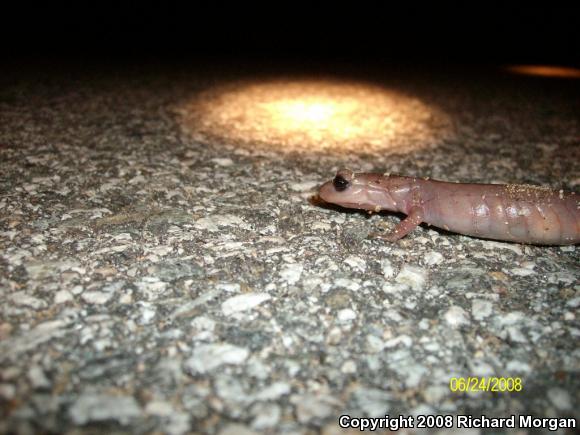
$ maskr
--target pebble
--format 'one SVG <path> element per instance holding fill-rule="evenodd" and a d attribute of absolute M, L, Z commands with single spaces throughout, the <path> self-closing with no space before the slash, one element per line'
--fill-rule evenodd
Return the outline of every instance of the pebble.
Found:
<path fill-rule="evenodd" d="M 285 266 L 280 272 L 280 276 L 282 280 L 286 281 L 290 285 L 294 285 L 299 281 L 303 271 L 303 265 L 299 263 L 290 264 Z"/>
<path fill-rule="evenodd" d="M 432 385 L 424 389 L 423 395 L 428 403 L 434 405 L 441 403 L 442 399 L 449 395 L 450 391 L 448 385 L 442 386 L 444 385 Z"/>
<path fill-rule="evenodd" d="M 251 423 L 252 428 L 258 430 L 263 430 L 273 428 L 277 425 L 280 419 L 281 415 L 281 411 L 280 406 L 272 403 L 268 403 L 266 404 L 257 404 L 251 411 L 254 417 Z"/>
<path fill-rule="evenodd" d="M 229 158 L 214 158 L 210 160 L 216 164 L 216 165 L 224 167 L 228 167 L 233 165 L 235 163 Z"/>
<path fill-rule="evenodd" d="M 404 347 L 409 347 L 411 346 L 413 342 L 412 338 L 407 335 L 403 335 L 396 337 L 389 340 L 384 343 L 384 347 L 387 348 L 392 348 L 397 346 L 402 343 Z"/>
<path fill-rule="evenodd" d="M 226 425 L 223 429 L 219 431 L 219 435 L 258 435 L 258 433 L 246 426 L 238 423 L 235 423 Z"/>
<path fill-rule="evenodd" d="M 473 318 L 478 321 L 490 316 L 492 312 L 492 303 L 488 301 L 479 299 L 472 300 L 472 308 L 471 310 Z"/>
<path fill-rule="evenodd" d="M 347 360 L 342 364 L 341 368 L 341 372 L 345 374 L 352 374 L 356 373 L 357 369 L 357 365 L 355 361 L 351 360 Z"/>
<path fill-rule="evenodd" d="M 229 316 L 233 314 L 249 310 L 271 299 L 270 295 L 266 293 L 247 293 L 231 297 L 223 302 L 221 306 L 222 312 L 225 316 Z"/>
<path fill-rule="evenodd" d="M 366 261 L 361 258 L 357 256 L 351 255 L 344 259 L 344 263 L 348 265 L 353 269 L 358 271 L 362 273 L 364 273 L 366 269 Z"/>
<path fill-rule="evenodd" d="M 172 415 L 175 410 L 173 405 L 165 401 L 154 400 L 149 402 L 148 402 L 145 408 L 145 411 L 147 414 L 159 416 L 168 416 Z"/>
<path fill-rule="evenodd" d="M 299 422 L 304 423 L 309 423 L 315 420 L 323 420 L 333 414 L 335 407 L 341 405 L 337 398 L 330 396 L 305 394 L 303 395 L 295 395 L 291 397 L 291 402 L 296 406 L 296 416 Z"/>
<path fill-rule="evenodd" d="M 364 415 L 368 415 L 370 417 L 382 417 L 387 414 L 388 414 L 392 406 L 394 398 L 392 393 L 380 389 L 359 387 L 352 392 L 351 399 L 362 412 Z"/>
<path fill-rule="evenodd" d="M 203 218 L 197 220 L 194 225 L 196 229 L 203 230 L 214 232 L 219 231 L 219 227 L 235 227 L 250 230 L 251 228 L 241 217 L 234 215 L 229 214 L 227 215 L 215 215 Z"/>
<path fill-rule="evenodd" d="M 337 314 L 337 317 L 340 323 L 346 323 L 356 319 L 357 315 L 356 314 L 352 309 L 348 308 L 340 310 Z"/>
<path fill-rule="evenodd" d="M 22 291 L 21 292 L 13 293 L 10 297 L 11 301 L 16 305 L 25 306 L 32 308 L 36 310 L 43 309 L 47 307 L 47 303 L 43 300 L 34 297 L 29 295 Z"/>
<path fill-rule="evenodd" d="M 488 363 L 482 360 L 476 359 L 472 359 L 469 364 L 471 373 L 475 376 L 484 377 L 490 377 L 495 375 L 495 369 Z"/>
<path fill-rule="evenodd" d="M 73 296 L 72 293 L 66 290 L 60 290 L 55 294 L 54 299 L 54 303 L 57 304 L 61 304 L 73 300 Z"/>
<path fill-rule="evenodd" d="M 138 322 L 141 325 L 146 325 L 152 322 L 156 315 L 156 307 L 147 303 L 141 303 Z"/>
<path fill-rule="evenodd" d="M 414 290 L 420 290 L 424 287 L 427 277 L 427 271 L 417 266 L 405 264 L 395 279 L 397 283 L 406 284 Z"/>
<path fill-rule="evenodd" d="M 524 374 L 530 373 L 532 370 L 529 364 L 525 362 L 517 360 L 512 360 L 507 363 L 506 367 L 506 371 L 508 375 L 517 374 L 523 373 Z"/>
<path fill-rule="evenodd" d="M 86 291 L 82 293 L 81 298 L 86 302 L 92 304 L 101 305 L 106 303 L 113 297 L 113 293 L 108 292 L 96 291 Z"/>
<path fill-rule="evenodd" d="M 384 277 L 388 279 L 393 277 L 395 274 L 395 272 L 391 262 L 389 259 L 383 258 L 380 262 L 381 270 Z"/>
<path fill-rule="evenodd" d="M 355 292 L 359 290 L 361 286 L 359 283 L 354 280 L 349 279 L 345 278 L 339 278 L 334 281 L 334 286 L 338 288 L 345 288 L 351 291 Z"/>
<path fill-rule="evenodd" d="M 529 268 L 521 267 L 517 268 L 513 268 L 508 271 L 510 274 L 523 277 L 532 275 L 536 273 L 535 271 Z"/>
<path fill-rule="evenodd" d="M 547 396 L 554 406 L 560 411 L 569 411 L 573 409 L 572 403 L 572 399 L 567 391 L 561 388 L 555 387 L 547 390 Z"/>
<path fill-rule="evenodd" d="M 116 421 L 123 425 L 129 424 L 131 420 L 141 415 L 141 409 L 137 401 L 131 396 L 114 396 L 95 394 L 86 394 L 77 398 L 69 409 L 68 414 L 75 424 L 83 425 L 92 422 L 103 422 L 109 420 Z"/>
<path fill-rule="evenodd" d="M 445 321 L 452 327 L 459 327 L 470 324 L 467 313 L 461 307 L 457 306 L 452 306 L 445 312 L 444 317 Z"/>
<path fill-rule="evenodd" d="M 275 382 L 262 390 L 256 394 L 255 399 L 261 401 L 268 401 L 275 400 L 282 396 L 289 394 L 291 390 L 290 384 L 283 382 Z"/>
<path fill-rule="evenodd" d="M 0 397 L 8 401 L 13 399 L 15 396 L 16 389 L 14 385 L 5 383 L 1 383 L 0 386 Z"/>
<path fill-rule="evenodd" d="M 51 386 L 51 382 L 49 380 L 41 367 L 37 366 L 32 366 L 28 371 L 28 378 L 30 381 L 33 388 L 48 388 Z"/>
<path fill-rule="evenodd" d="M 444 257 L 441 253 L 433 251 L 431 251 L 426 254 L 425 254 L 424 258 L 425 264 L 430 265 L 436 265 L 441 263 L 444 261 Z"/>
<path fill-rule="evenodd" d="M 192 357 L 187 360 L 185 365 L 188 370 L 193 373 L 206 373 L 222 365 L 227 364 L 238 365 L 243 363 L 249 357 L 249 351 L 247 349 L 226 343 L 219 343 L 215 344 L 203 344 L 198 346 L 193 350 Z"/>
<path fill-rule="evenodd" d="M 135 284 L 139 291 L 139 294 L 142 294 L 146 300 L 150 301 L 154 301 L 158 299 L 164 295 L 168 286 L 168 283 L 160 280 L 158 277 L 150 276 L 145 276 L 139 281 Z"/>

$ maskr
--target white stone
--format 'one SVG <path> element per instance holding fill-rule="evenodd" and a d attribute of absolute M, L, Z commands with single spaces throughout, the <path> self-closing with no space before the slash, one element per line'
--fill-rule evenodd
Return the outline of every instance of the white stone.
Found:
<path fill-rule="evenodd" d="M 383 350 L 385 346 L 385 345 L 384 341 L 380 338 L 372 334 L 368 334 L 366 338 L 366 343 L 367 351 L 371 353 L 377 353 Z"/>
<path fill-rule="evenodd" d="M 398 371 L 404 379 L 405 383 L 408 388 L 416 388 L 421 382 L 424 376 L 429 372 L 427 368 L 420 364 L 412 362 L 406 362 L 393 368 Z"/>
<path fill-rule="evenodd" d="M 233 165 L 234 162 L 229 158 L 212 158 L 211 161 L 215 163 L 215 164 L 219 166 L 226 167 Z"/>
<path fill-rule="evenodd" d="M 402 268 L 395 280 L 399 283 L 408 285 L 414 290 L 419 290 L 423 288 L 425 284 L 427 277 L 427 272 L 426 270 L 416 266 L 406 264 Z"/>
<path fill-rule="evenodd" d="M 160 280 L 156 277 L 152 276 L 145 276 L 139 281 L 135 283 L 140 293 L 144 295 L 147 300 L 151 301 L 156 300 L 164 294 L 168 286 L 166 282 Z"/>
<path fill-rule="evenodd" d="M 357 316 L 355 312 L 351 309 L 347 308 L 339 311 L 337 315 L 338 320 L 343 323 L 349 322 L 355 319 Z"/>
<path fill-rule="evenodd" d="M 291 386 L 287 383 L 283 382 L 276 382 L 265 388 L 257 394 L 256 393 L 255 399 L 261 401 L 268 401 L 275 400 L 282 396 L 289 394 L 291 390 Z"/>
<path fill-rule="evenodd" d="M 241 290 L 241 285 L 238 283 L 234 283 L 224 282 L 216 285 L 216 289 L 227 292 L 232 293 L 239 293 Z"/>
<path fill-rule="evenodd" d="M 472 310 L 471 310 L 473 318 L 477 320 L 481 320 L 491 315 L 492 311 L 492 302 L 485 300 L 477 299 L 472 301 Z"/>
<path fill-rule="evenodd" d="M 396 337 L 389 340 L 384 343 L 384 347 L 387 348 L 392 348 L 398 346 L 399 344 L 403 344 L 406 348 L 411 346 L 413 341 L 412 338 L 407 335 L 402 335 L 397 337 Z"/>
<path fill-rule="evenodd" d="M 335 286 L 336 287 L 340 287 L 345 288 L 352 291 L 358 291 L 361 287 L 359 283 L 355 281 L 345 278 L 339 278 L 334 282 Z"/>
<path fill-rule="evenodd" d="M 444 317 L 445 321 L 452 327 L 459 327 L 463 325 L 466 325 L 470 323 L 467 314 L 461 307 L 457 306 L 452 306 L 445 312 Z"/>
<path fill-rule="evenodd" d="M 28 377 L 34 389 L 35 388 L 47 388 L 51 386 L 51 383 L 40 366 L 34 366 L 29 369 L 28 373 Z"/>
<path fill-rule="evenodd" d="M 357 369 L 357 365 L 355 361 L 351 360 L 346 360 L 343 364 L 341 368 L 341 372 L 345 374 L 351 374 L 356 373 Z"/>
<path fill-rule="evenodd" d="M 83 425 L 89 422 L 99 422 L 109 420 L 115 420 L 122 424 L 127 425 L 132 419 L 141 416 L 141 410 L 137 401 L 131 396 L 111 396 L 96 394 L 87 394 L 78 398 L 69 409 L 69 416 L 75 424 Z"/>
<path fill-rule="evenodd" d="M 222 312 L 224 315 L 229 316 L 233 314 L 249 310 L 261 304 L 266 301 L 271 299 L 270 295 L 266 293 L 247 293 L 232 297 L 223 302 L 221 306 Z"/>
<path fill-rule="evenodd" d="M 240 365 L 247 359 L 249 352 L 246 348 L 243 348 L 226 343 L 218 343 L 216 344 L 204 344 L 197 347 L 193 350 L 192 357 L 187 360 L 185 364 L 190 371 L 196 373 L 206 373 L 224 364 Z"/>
<path fill-rule="evenodd" d="M 518 268 L 513 268 L 507 271 L 511 274 L 518 276 L 527 276 L 535 274 L 536 272 L 528 268 L 520 267 Z"/>
<path fill-rule="evenodd" d="M 278 423 L 280 419 L 281 413 L 280 407 L 275 404 L 270 403 L 266 404 L 258 404 L 254 409 L 255 417 L 251 424 L 254 429 L 258 430 L 262 430 L 275 427 Z"/>
<path fill-rule="evenodd" d="M 219 231 L 219 227 L 227 226 L 236 227 L 244 229 L 251 229 L 250 225 L 247 224 L 241 217 L 234 215 L 214 215 L 202 218 L 201 218 L 196 221 L 194 225 L 197 229 L 213 232 Z"/>
<path fill-rule="evenodd" d="M 16 390 L 15 386 L 11 384 L 3 383 L 4 384 L 0 384 L 0 397 L 6 400 L 10 400 L 14 398 L 15 396 Z"/>
<path fill-rule="evenodd" d="M 469 363 L 470 365 L 471 372 L 474 376 L 485 377 L 489 377 L 494 375 L 495 371 L 493 367 L 485 361 L 479 360 L 474 360 Z"/>
<path fill-rule="evenodd" d="M 390 260 L 385 258 L 380 261 L 381 269 L 384 277 L 388 279 L 388 278 L 392 278 L 395 274 L 394 269 Z"/>
<path fill-rule="evenodd" d="M 449 386 L 437 385 L 433 385 L 428 387 L 424 390 L 423 396 L 424 395 L 426 401 L 430 404 L 437 404 L 441 403 L 441 400 L 445 398 L 450 393 Z"/>
<path fill-rule="evenodd" d="M 575 313 L 574 313 L 570 311 L 566 311 L 563 316 L 564 320 L 569 321 L 574 321 L 576 317 Z"/>
<path fill-rule="evenodd" d="M 358 387 L 353 392 L 351 396 L 351 400 L 354 401 L 363 413 L 371 417 L 383 417 L 389 412 L 393 398 L 392 394 L 386 391 L 381 389 Z"/>
<path fill-rule="evenodd" d="M 306 394 L 301 396 L 296 395 L 291 397 L 291 401 L 296 407 L 296 417 L 300 423 L 307 423 L 315 419 L 319 419 L 321 420 L 326 418 L 333 414 L 334 408 L 340 405 L 340 402 L 335 398 L 331 396 L 315 395 Z"/>
<path fill-rule="evenodd" d="M 232 423 L 225 426 L 221 431 L 220 429 L 219 435 L 257 435 L 258 433 L 247 427 L 241 424 L 236 423 Z"/>
<path fill-rule="evenodd" d="M 42 309 L 47 307 L 47 303 L 43 300 L 34 297 L 27 294 L 23 291 L 22 291 L 11 294 L 10 299 L 17 305 L 26 306 L 37 310 Z"/>
<path fill-rule="evenodd" d="M 425 253 L 424 259 L 425 263 L 429 265 L 436 265 L 441 263 L 444 261 L 444 257 L 441 253 L 433 251 L 431 251 L 426 254 Z"/>
<path fill-rule="evenodd" d="M 153 400 L 146 404 L 145 411 L 147 414 L 159 416 L 170 416 L 175 410 L 174 406 L 170 403 L 165 401 Z"/>
<path fill-rule="evenodd" d="M 296 192 L 300 192 L 309 191 L 319 186 L 320 182 L 317 180 L 308 180 L 310 181 L 306 181 L 295 183 L 291 183 L 289 187 L 290 187 L 290 189 Z"/>
<path fill-rule="evenodd" d="M 100 305 L 104 304 L 109 301 L 113 297 L 113 293 L 104 292 L 98 291 L 86 291 L 81 296 L 84 301 L 91 304 L 95 304 Z"/>
<path fill-rule="evenodd" d="M 530 365 L 524 362 L 517 360 L 513 360 L 509 362 L 508 362 L 506 366 L 506 372 L 511 375 L 515 373 L 530 373 L 531 369 Z"/>
<path fill-rule="evenodd" d="M 73 296 L 70 291 L 64 290 L 60 290 L 55 294 L 54 299 L 54 303 L 57 304 L 61 304 L 73 300 Z"/>
<path fill-rule="evenodd" d="M 522 343 L 526 343 L 528 341 L 526 337 L 521 330 L 521 329 L 515 326 L 510 326 L 505 329 L 505 330 L 510 340 L 516 342 Z"/>
<path fill-rule="evenodd" d="M 567 391 L 561 388 L 555 387 L 548 390 L 547 395 L 550 400 L 555 407 L 560 411 L 568 411 L 573 409 L 572 402 L 570 395 Z"/>
<path fill-rule="evenodd" d="M 191 417 L 189 413 L 183 412 L 176 412 L 174 409 L 171 415 L 167 417 L 167 421 L 164 425 L 164 431 L 169 435 L 181 435 L 185 434 L 190 433 L 191 423 Z"/>
<path fill-rule="evenodd" d="M 143 325 L 148 324 L 155 318 L 156 314 L 156 310 L 154 307 L 148 306 L 143 306 L 141 309 L 139 323 Z"/>
<path fill-rule="evenodd" d="M 499 323 L 503 326 L 509 326 L 514 325 L 523 321 L 526 317 L 524 313 L 517 311 L 513 311 L 515 312 L 510 312 L 506 314 L 503 316 L 499 317 Z"/>
<path fill-rule="evenodd" d="M 191 326 L 198 330 L 203 331 L 214 331 L 216 324 L 216 322 L 212 319 L 208 317 L 202 316 L 194 318 L 191 322 Z"/>
<path fill-rule="evenodd" d="M 37 325 L 36 327 L 28 331 L 24 332 L 19 336 L 0 341 L 0 361 L 10 358 L 11 359 L 17 358 L 20 354 L 36 348 L 41 344 L 55 338 L 64 336 L 67 332 L 66 327 L 73 321 L 69 319 L 60 319 L 47 321 Z"/>
<path fill-rule="evenodd" d="M 361 258 L 357 256 L 352 255 L 344 259 L 344 263 L 348 265 L 352 268 L 361 272 L 364 273 L 366 269 L 366 262 Z"/>
<path fill-rule="evenodd" d="M 284 267 L 280 272 L 280 277 L 290 285 L 296 284 L 300 279 L 301 275 L 303 271 L 303 265 L 299 263 L 295 263 L 293 264 L 289 264 Z"/>

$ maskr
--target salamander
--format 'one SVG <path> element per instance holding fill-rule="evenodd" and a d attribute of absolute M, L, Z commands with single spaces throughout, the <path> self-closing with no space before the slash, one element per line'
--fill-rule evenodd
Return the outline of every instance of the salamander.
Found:
<path fill-rule="evenodd" d="M 479 184 L 459 183 L 378 173 L 355 173 L 347 169 L 340 169 L 334 178 L 321 186 L 319 196 L 323 201 L 348 208 L 362 209 L 371 212 L 389 211 L 405 213 L 406 217 L 389 234 L 377 236 L 389 241 L 395 241 L 405 236 L 423 222 L 452 232 L 475 237 L 530 244 L 547 245 L 572 245 L 580 242 L 580 196 L 573 192 L 555 191 L 545 187 L 521 184 Z"/>

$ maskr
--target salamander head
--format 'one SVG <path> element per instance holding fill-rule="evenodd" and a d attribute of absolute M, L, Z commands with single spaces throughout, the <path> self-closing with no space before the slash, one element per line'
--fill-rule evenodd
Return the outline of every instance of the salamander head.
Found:
<path fill-rule="evenodd" d="M 369 179 L 375 175 L 373 174 L 355 173 L 347 169 L 340 169 L 337 173 L 333 180 L 329 181 L 322 185 L 319 191 L 320 198 L 326 202 L 336 204 L 345 207 L 372 210 L 376 210 L 376 203 L 368 195 L 370 189 L 369 184 L 372 180 Z"/>

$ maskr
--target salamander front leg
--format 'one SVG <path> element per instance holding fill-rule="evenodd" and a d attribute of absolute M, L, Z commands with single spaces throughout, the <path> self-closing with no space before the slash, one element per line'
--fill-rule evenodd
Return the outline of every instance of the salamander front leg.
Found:
<path fill-rule="evenodd" d="M 396 241 L 404 237 L 419 225 L 423 220 L 424 216 L 423 209 L 419 207 L 413 207 L 410 211 L 406 218 L 401 221 L 395 228 L 393 231 L 387 234 L 373 233 L 369 236 L 373 238 L 378 238 L 392 242 Z"/>

